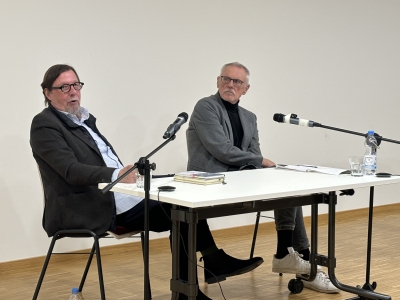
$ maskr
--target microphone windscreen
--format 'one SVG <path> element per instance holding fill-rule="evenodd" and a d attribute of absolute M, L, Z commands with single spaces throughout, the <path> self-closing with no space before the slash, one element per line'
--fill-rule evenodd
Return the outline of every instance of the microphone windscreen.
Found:
<path fill-rule="evenodd" d="M 185 121 L 185 123 L 188 119 L 188 114 L 185 112 L 183 112 L 179 114 L 178 117 L 180 117 L 184 119 Z"/>
<path fill-rule="evenodd" d="M 286 116 L 280 113 L 275 113 L 273 117 L 273 119 L 274 121 L 283 123 L 284 121 L 284 117 Z"/>

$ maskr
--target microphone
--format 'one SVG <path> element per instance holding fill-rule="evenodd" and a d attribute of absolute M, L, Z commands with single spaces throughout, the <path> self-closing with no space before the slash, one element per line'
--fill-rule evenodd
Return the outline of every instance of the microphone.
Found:
<path fill-rule="evenodd" d="M 169 126 L 163 136 L 164 139 L 167 139 L 174 135 L 180 128 L 182 124 L 186 123 L 188 119 L 188 114 L 185 112 L 181 112 L 183 113 L 180 113 L 175 121 L 171 124 Z"/>
<path fill-rule="evenodd" d="M 309 127 L 321 127 L 321 124 L 310 120 L 303 119 L 297 118 L 297 115 L 295 114 L 288 115 L 284 115 L 280 113 L 275 113 L 273 117 L 273 120 L 280 123 L 288 123 L 296 125 L 304 126 Z"/>

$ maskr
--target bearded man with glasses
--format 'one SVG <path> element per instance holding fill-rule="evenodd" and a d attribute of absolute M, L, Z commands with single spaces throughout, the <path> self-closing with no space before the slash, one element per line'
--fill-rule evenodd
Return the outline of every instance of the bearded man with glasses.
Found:
<path fill-rule="evenodd" d="M 192 113 L 187 131 L 188 162 L 187 171 L 221 172 L 234 171 L 245 169 L 274 167 L 275 163 L 261 155 L 256 115 L 243 107 L 239 106 L 240 98 L 247 93 L 250 87 L 249 81 L 250 71 L 243 65 L 237 62 L 224 64 L 217 79 L 217 93 L 198 101 Z M 287 209 L 278 209 L 274 210 L 277 235 L 277 249 L 272 261 L 272 272 L 279 273 L 310 274 L 309 251 L 310 246 L 303 220 L 302 207 L 296 207 Z M 330 281 L 328 276 L 320 269 L 314 281 L 303 281 L 305 287 L 325 293 L 335 293 L 339 291 Z M 205 269 L 204 277 L 207 283 L 214 283 L 213 276 Z M 205 256 L 203 261 L 218 268 L 218 261 L 213 261 Z"/>

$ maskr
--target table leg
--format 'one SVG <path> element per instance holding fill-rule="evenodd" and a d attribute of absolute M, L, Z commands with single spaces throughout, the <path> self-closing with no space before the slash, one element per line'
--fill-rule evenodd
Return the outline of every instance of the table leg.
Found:
<path fill-rule="evenodd" d="M 172 229 L 172 277 L 170 285 L 170 288 L 172 292 L 172 300 L 178 300 L 179 296 L 179 294 L 174 285 L 179 279 L 180 275 L 179 274 L 179 239 L 180 239 L 179 235 L 180 223 L 176 218 L 172 217 L 172 224 L 173 222 Z M 174 213 L 175 212 L 177 211 L 177 206 L 173 205 L 172 209 Z M 171 215 L 173 216 L 176 214 L 172 213 Z"/>
<path fill-rule="evenodd" d="M 360 296 L 352 299 L 366 299 L 387 300 L 393 299 L 390 296 L 359 288 L 347 285 L 340 283 L 336 277 L 334 270 L 336 266 L 335 249 L 335 209 L 337 198 L 335 192 L 330 192 L 329 194 L 328 231 L 328 271 L 329 277 L 332 283 L 338 288 L 344 291 L 352 293 Z"/>
<path fill-rule="evenodd" d="M 311 251 L 310 256 L 311 270 L 310 274 L 308 278 L 309 281 L 313 281 L 316 277 L 317 271 L 318 260 L 316 260 L 316 256 L 318 252 L 318 204 L 313 204 L 311 207 Z"/>
<path fill-rule="evenodd" d="M 170 283 L 170 288 L 172 292 L 172 299 L 175 300 L 179 299 L 179 293 L 183 294 L 188 296 L 188 300 L 196 300 L 198 288 L 197 279 L 197 270 L 196 243 L 197 229 L 198 215 L 195 209 L 189 209 L 188 211 L 184 209 L 181 210 L 178 206 L 173 205 L 171 214 L 171 218 L 173 223 L 172 232 L 172 277 Z M 188 269 L 188 276 L 187 280 L 181 280 L 179 271 L 180 265 L 180 251 L 186 251 L 188 263 L 187 265 Z M 181 238 L 180 234 L 180 222 L 188 223 L 188 242 L 187 249 L 180 249 Z"/>
<path fill-rule="evenodd" d="M 188 279 L 189 291 L 191 291 L 188 296 L 188 300 L 196 300 L 197 292 L 197 265 L 196 248 L 197 226 L 197 214 L 193 208 L 189 208 L 188 219 L 189 230 L 188 231 Z"/>

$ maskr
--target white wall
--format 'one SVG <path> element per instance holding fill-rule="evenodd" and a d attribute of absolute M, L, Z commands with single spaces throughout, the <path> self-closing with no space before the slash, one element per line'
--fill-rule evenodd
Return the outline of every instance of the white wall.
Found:
<path fill-rule="evenodd" d="M 125 163 L 132 163 L 161 144 L 163 131 L 184 110 L 190 115 L 197 100 L 216 92 L 216 79 L 222 64 L 238 60 L 251 70 L 251 88 L 240 104 L 258 114 L 261 143 L 264 155 L 278 163 L 304 163 L 346 168 L 349 155 L 363 154 L 363 138 L 320 128 L 306 128 L 272 122 L 273 113 L 296 113 L 302 118 L 311 119 L 325 125 L 363 132 L 373 129 L 387 138 L 400 139 L 399 127 L 400 65 L 400 1 L 345 0 L 327 1 L 208 0 L 196 1 L 107 1 L 103 0 L 69 1 L 23 1 L 3 0 L 0 9 L 0 80 L 2 109 L 0 141 L 0 223 L 2 234 L 0 246 L 0 262 L 44 255 L 50 242 L 41 226 L 42 202 L 40 182 L 29 144 L 29 130 L 32 117 L 44 108 L 43 99 L 39 85 L 47 68 L 56 63 L 67 63 L 74 66 L 85 84 L 82 94 L 82 102 L 98 119 L 98 126 L 112 143 Z M 177 135 L 177 139 L 152 157 L 152 162 L 157 162 L 157 174 L 185 171 L 187 157 L 184 131 L 186 124 Z M 383 143 L 378 156 L 379 171 L 400 172 L 397 144 Z M 376 188 L 376 205 L 398 202 L 399 185 Z M 361 189 L 354 197 L 339 200 L 338 210 L 366 207 L 368 191 Z M 254 215 L 211 220 L 212 229 L 254 223 Z M 83 242 L 73 248 L 89 247 Z M 71 248 L 61 243 L 62 250 Z"/>

